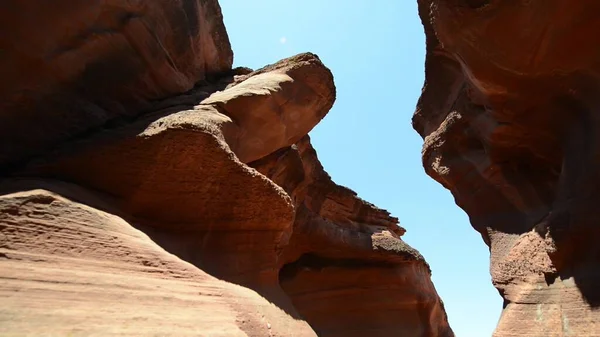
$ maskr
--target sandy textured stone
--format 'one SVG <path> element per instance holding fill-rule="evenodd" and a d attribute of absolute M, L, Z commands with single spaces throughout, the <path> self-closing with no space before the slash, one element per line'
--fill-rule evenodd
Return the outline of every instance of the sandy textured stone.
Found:
<path fill-rule="evenodd" d="M 306 53 L 282 60 L 238 79 L 238 83 L 231 84 L 227 90 L 216 92 L 201 103 L 218 107 L 221 112 L 232 118 L 239 128 L 238 132 L 224 132 L 227 142 L 240 160 L 247 163 L 264 157 L 277 150 L 294 144 L 310 131 L 326 114 L 333 105 L 336 93 L 332 75 L 315 54 Z"/>
<path fill-rule="evenodd" d="M 443 306 L 430 279 L 431 273 L 427 264 L 421 255 L 401 239 L 405 231 L 390 214 L 359 198 L 356 193 L 333 182 L 320 163 L 307 135 L 293 146 L 279 151 L 250 164 L 285 189 L 292 198 L 296 207 L 296 214 L 290 243 L 283 248 L 279 278 L 281 285 L 299 312 L 311 325 L 319 336 L 453 336 Z"/>
<path fill-rule="evenodd" d="M 405 231 L 390 214 L 359 198 L 352 190 L 336 185 L 321 166 L 307 135 L 333 105 L 337 93 L 331 72 L 314 53 L 302 53 L 256 70 L 232 67 L 232 56 L 217 0 L 131 1 L 53 1 L 7 1 L 0 16 L 0 144 L 0 303 L 0 336 L 47 335 L 268 336 L 453 336 L 442 304 L 431 281 L 431 271 L 421 255 L 401 239 Z"/>
<path fill-rule="evenodd" d="M 59 195 L 66 194 L 85 203 L 106 207 L 103 200 L 78 187 L 62 183 L 43 181 L 30 181 L 25 183 L 11 183 L 9 188 L 24 191 L 4 194 L 0 198 L 0 295 L 3 305 L 0 311 L 0 334 L 5 336 L 74 335 L 97 336 L 115 335 L 124 336 L 154 335 L 185 336 L 315 336 L 306 323 L 292 319 L 280 309 L 251 290 L 219 280 L 170 254 L 122 218 Z M 42 186 L 48 189 L 27 190 L 27 185 Z"/>

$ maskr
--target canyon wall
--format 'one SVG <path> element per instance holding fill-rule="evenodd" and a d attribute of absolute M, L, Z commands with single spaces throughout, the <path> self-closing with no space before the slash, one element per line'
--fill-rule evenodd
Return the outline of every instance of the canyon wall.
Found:
<path fill-rule="evenodd" d="M 596 1 L 536 0 L 521 1 L 449 0 L 418 0 L 419 10 L 426 34 L 426 80 L 413 120 L 413 127 L 424 137 L 423 162 L 427 174 L 451 191 L 457 203 L 469 216 L 471 224 L 490 248 L 490 270 L 493 283 L 504 300 L 504 309 L 494 336 L 600 336 L 599 250 L 596 243 L 600 234 L 596 209 L 600 198 L 599 157 L 597 136 L 600 114 L 595 112 L 599 86 L 598 76 L 600 51 L 595 44 L 594 32 L 600 27 L 600 3 Z"/>
<path fill-rule="evenodd" d="M 7 0 L 0 14 L 0 173 L 0 320 L 1 336 L 53 334 L 61 335 L 360 336 L 453 336 L 443 306 L 431 281 L 431 270 L 421 255 L 401 239 L 405 231 L 394 216 L 359 198 L 355 192 L 334 183 L 320 163 L 307 135 L 332 107 L 336 94 L 333 75 L 314 53 L 295 55 L 257 70 L 232 68 L 233 56 L 217 0 L 137 1 L 58 0 L 54 2 Z"/>

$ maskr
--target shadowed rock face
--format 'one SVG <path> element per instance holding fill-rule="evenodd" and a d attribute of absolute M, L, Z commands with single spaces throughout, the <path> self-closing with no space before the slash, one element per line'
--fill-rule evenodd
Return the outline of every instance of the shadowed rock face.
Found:
<path fill-rule="evenodd" d="M 0 168 L 4 174 L 0 183 L 0 296 L 4 305 L 0 315 L 1 335 L 37 335 L 41 333 L 139 335 L 155 334 L 179 336 L 199 333 L 220 336 L 452 336 L 443 306 L 430 279 L 430 269 L 420 254 L 401 240 L 404 230 L 390 214 L 362 200 L 352 190 L 336 185 L 321 166 L 306 134 L 329 112 L 336 95 L 332 74 L 316 55 L 305 52 L 257 70 L 231 69 L 232 57 L 217 1 L 116 1 L 55 3 L 52 8 L 9 1 L 0 17 L 17 27 L 1 34 L 0 69 L 7 71 L 0 92 L 2 98 Z M 45 37 L 23 25 L 37 17 L 48 31 Z"/>
<path fill-rule="evenodd" d="M 217 0 L 186 0 L 164 1 L 83 0 L 33 1 L 9 0 L 3 2 L 0 18 L 0 70 L 2 77 L 0 88 L 0 145 L 0 164 L 3 168 L 45 151 L 66 140 L 80 136 L 119 118 L 133 117 L 153 105 L 153 101 L 186 91 L 208 76 L 231 70 L 233 57 Z"/>
<path fill-rule="evenodd" d="M 427 38 L 426 80 L 413 120 L 414 127 L 424 137 L 423 164 L 428 174 L 452 192 L 458 205 L 468 213 L 472 224 L 490 247 L 492 280 L 504 299 L 504 311 L 494 336 L 590 336 L 598 333 L 600 293 L 594 285 L 600 281 L 599 253 L 596 242 L 600 236 L 596 208 L 600 195 L 598 172 L 599 116 L 597 112 L 599 51 L 589 33 L 600 28 L 600 3 L 593 1 L 479 1 L 419 0 L 419 8 Z"/>

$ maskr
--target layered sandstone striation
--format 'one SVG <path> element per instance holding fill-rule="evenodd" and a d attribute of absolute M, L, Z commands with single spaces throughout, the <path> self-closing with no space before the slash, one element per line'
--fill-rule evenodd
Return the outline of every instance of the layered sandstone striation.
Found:
<path fill-rule="evenodd" d="M 5 183 L 1 187 L 3 194 L 0 198 L 0 267 L 0 295 L 3 305 L 0 315 L 0 335 L 5 336 L 75 335 L 86 336 L 149 336 L 153 335 L 184 336 L 198 335 L 221 336 L 314 336 L 307 323 L 300 320 L 291 320 L 285 312 L 253 291 L 218 279 L 164 250 L 149 237 L 122 218 L 98 208 L 111 208 L 109 204 L 95 193 L 77 186 L 59 181 L 41 180 L 22 180 Z"/>
<path fill-rule="evenodd" d="M 398 226 L 396 218 L 357 197 L 355 192 L 334 183 L 319 162 L 307 135 L 297 143 L 250 164 L 285 190 L 292 198 L 296 211 L 292 234 L 281 255 L 280 284 L 296 308 L 320 336 L 392 336 L 400 334 L 408 336 L 452 336 L 443 306 L 430 279 L 429 267 L 419 253 L 400 239 L 405 230 Z"/>
<path fill-rule="evenodd" d="M 413 121 L 414 128 L 424 137 L 423 164 L 428 174 L 452 192 L 458 205 L 469 215 L 471 223 L 490 248 L 492 281 L 504 299 L 504 310 L 494 336 L 600 336 L 600 293 L 596 286 L 600 281 L 600 252 L 596 243 L 600 235 L 596 206 L 599 201 L 598 156 L 600 117 L 596 110 L 599 85 L 598 74 L 600 55 L 590 32 L 600 28 L 598 13 L 600 5 L 597 1 L 481 1 L 419 0 L 419 9 L 427 38 L 426 79 Z"/>
<path fill-rule="evenodd" d="M 390 214 L 360 199 L 353 191 L 335 184 L 321 166 L 307 134 L 327 113 L 336 99 L 333 75 L 316 55 L 305 52 L 257 70 L 232 67 L 232 54 L 216 0 L 144 1 L 57 1 L 53 6 L 9 1 L 0 16 L 2 24 L 15 26 L 0 33 L 0 69 L 6 74 L 0 92 L 2 99 L 0 165 L 3 175 L 0 184 L 0 296 L 4 305 L 0 313 L 0 335 L 74 334 L 79 335 L 342 336 L 452 336 L 443 306 L 430 279 L 430 269 L 420 254 L 401 240 L 404 231 Z M 28 22 L 41 20 L 35 31 Z"/>

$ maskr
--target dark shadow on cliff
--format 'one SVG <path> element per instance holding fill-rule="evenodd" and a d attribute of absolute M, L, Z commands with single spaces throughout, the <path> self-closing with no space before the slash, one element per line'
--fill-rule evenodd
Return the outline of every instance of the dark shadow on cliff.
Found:
<path fill-rule="evenodd" d="M 220 75 L 200 83 L 187 93 L 157 102 L 140 117 L 125 117 L 112 120 L 101 127 L 83 133 L 44 155 L 29 159 L 14 166 L 4 168 L 12 175 L 1 185 L 7 193 L 27 189 L 44 189 L 95 208 L 120 216 L 134 227 L 147 235 L 163 249 L 217 278 L 252 289 L 296 319 L 303 319 L 295 309 L 277 282 L 277 270 L 273 271 L 273 279 L 262 282 L 261 275 L 236 275 L 223 271 L 229 268 L 229 263 L 222 263 L 222 251 L 205 249 L 206 242 L 224 232 L 192 229 L 201 224 L 202 214 L 210 215 L 213 209 L 197 206 L 198 223 L 172 222 L 148 221 L 123 210 L 123 201 L 136 196 L 136 189 L 157 176 L 150 171 L 150 177 L 145 170 L 144 163 L 152 165 L 157 158 L 164 157 L 161 139 L 155 140 L 156 146 L 144 145 L 143 157 L 145 161 L 124 169 L 118 165 L 128 166 L 143 158 L 127 157 L 128 149 L 140 143 L 138 135 L 144 132 L 150 124 L 174 113 L 191 109 L 211 93 L 222 89 L 232 81 L 233 75 L 239 70 L 235 69 L 230 74 Z M 163 219 L 179 216 L 165 205 L 163 210 L 141 208 L 137 210 L 141 214 L 147 211 L 165 215 Z M 218 180 L 224 177 L 206 175 L 196 183 L 220 187 Z M 210 205 L 220 194 L 218 189 L 204 194 Z M 101 156 L 89 161 L 88 156 L 108 151 L 104 157 L 114 161 L 104 162 Z M 270 236 L 276 236 L 276 232 L 260 231 L 271 243 L 276 241 Z M 169 177 L 159 177 L 153 184 L 157 186 L 170 181 Z M 196 170 L 212 170 L 216 167 L 210 163 L 201 165 Z M 203 154 L 217 161 L 224 155 L 220 152 L 214 156 L 208 152 Z M 211 136 L 199 133 L 197 137 L 202 141 L 212 141 Z M 200 201 L 192 195 L 185 201 L 191 205 Z M 229 262 L 243 264 L 236 260 L 229 250 Z M 217 241 L 226 243 L 227 237 L 222 235 Z M 158 195 L 169 202 L 172 196 Z M 238 257 L 247 259 L 243 250 Z M 236 203 L 222 206 L 235 208 Z M 118 172 L 112 177 L 115 166 Z M 70 163 L 71 158 L 75 158 L 76 162 Z M 120 148 L 124 151 L 113 151 Z"/>
<path fill-rule="evenodd" d="M 278 273 L 276 270 L 274 277 L 267 277 L 260 280 L 259 270 L 253 272 L 242 274 L 232 274 L 225 265 L 219 262 L 219 256 L 228 253 L 221 251 L 202 251 L 203 242 L 206 237 L 209 241 L 212 233 L 205 231 L 175 232 L 167 232 L 166 230 L 141 224 L 140 220 L 135 220 L 135 227 L 147 235 L 165 250 L 211 275 L 222 280 L 242 286 L 253 290 L 295 319 L 305 320 L 298 312 L 287 295 L 281 287 L 276 277 Z"/>
<path fill-rule="evenodd" d="M 414 285 L 421 276 L 420 271 L 429 276 L 429 269 L 418 261 L 409 261 L 399 264 L 395 261 L 375 260 L 365 260 L 354 258 L 331 258 L 312 253 L 302 254 L 299 259 L 283 266 L 279 274 L 280 283 L 285 291 L 291 298 L 299 312 L 304 316 L 319 336 L 393 336 L 397 335 L 416 336 L 453 336 L 452 330 L 446 325 L 432 323 L 442 317 L 432 317 L 432 313 L 443 309 L 443 304 L 438 301 L 437 297 L 427 293 L 426 282 L 416 289 Z"/>
<path fill-rule="evenodd" d="M 0 194 L 8 194 L 23 191 L 38 189 L 46 190 L 66 198 L 106 212 L 121 217 L 135 228 L 146 234 L 149 238 L 166 251 L 193 265 L 203 271 L 219 279 L 245 287 L 253 290 L 295 319 L 304 320 L 294 307 L 289 298 L 283 291 L 278 282 L 261 284 L 240 276 L 223 274 L 218 264 L 211 264 L 211 255 L 198 254 L 196 243 L 207 233 L 197 232 L 170 233 L 144 224 L 138 219 L 133 218 L 118 208 L 114 197 L 102 192 L 82 187 L 76 184 L 58 180 L 30 177 L 25 178 L 16 178 L 0 181 Z M 216 256 L 220 252 L 214 252 Z"/>
<path fill-rule="evenodd" d="M 572 280 L 577 288 L 580 292 L 584 301 L 594 310 L 600 309 L 600 292 L 597 285 L 600 284 L 600 272 L 596 269 L 600 263 L 600 259 L 595 261 L 581 262 L 574 266 L 569 266 L 557 271 L 556 273 L 546 275 L 546 282 L 549 286 L 553 284 L 558 280 L 562 282 L 566 283 Z"/>
<path fill-rule="evenodd" d="M 600 290 L 598 286 L 600 282 L 600 271 L 598 267 L 600 263 L 600 248 L 597 243 L 597 239 L 600 235 L 593 215 L 587 216 L 585 221 L 577 225 L 571 221 L 573 218 L 567 209 L 560 212 L 553 212 L 535 227 L 535 231 L 543 239 L 550 239 L 553 243 L 553 247 L 547 247 L 549 256 L 556 269 L 554 273 L 546 275 L 546 282 L 549 286 L 558 280 L 568 283 L 570 279 L 578 289 L 586 303 L 594 309 L 600 308 Z"/>

